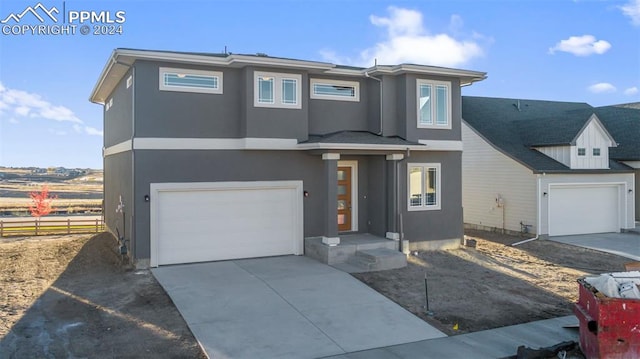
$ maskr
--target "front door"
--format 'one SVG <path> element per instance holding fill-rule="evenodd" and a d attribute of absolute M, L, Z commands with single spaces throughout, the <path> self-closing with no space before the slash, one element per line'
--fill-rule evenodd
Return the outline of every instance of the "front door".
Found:
<path fill-rule="evenodd" d="M 351 181 L 352 177 L 351 173 L 352 169 L 351 167 L 338 167 L 337 178 L 338 182 L 337 193 L 337 213 L 338 231 L 348 231 L 352 230 L 352 225 L 351 221 L 352 215 L 352 195 L 351 191 L 352 185 Z"/>

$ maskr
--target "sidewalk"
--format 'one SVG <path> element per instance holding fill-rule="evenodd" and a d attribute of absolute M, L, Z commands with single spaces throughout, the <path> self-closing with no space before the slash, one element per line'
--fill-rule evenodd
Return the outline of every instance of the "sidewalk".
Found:
<path fill-rule="evenodd" d="M 515 355 L 518 347 L 522 345 L 533 348 L 548 347 L 566 341 L 579 341 L 578 329 L 568 329 L 562 327 L 568 325 L 578 325 L 578 319 L 573 315 L 483 331 L 443 338 L 425 340 L 406 344 L 398 345 L 328 357 L 325 358 L 337 359 L 418 358 L 428 359 L 453 358 L 490 358 L 494 359 Z"/>

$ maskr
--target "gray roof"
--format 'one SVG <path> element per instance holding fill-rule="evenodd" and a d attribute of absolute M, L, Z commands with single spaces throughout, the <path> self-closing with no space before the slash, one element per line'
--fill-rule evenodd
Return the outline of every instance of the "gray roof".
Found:
<path fill-rule="evenodd" d="M 595 107 L 595 113 L 619 145 L 614 148 L 610 148 L 610 158 L 618 160 L 635 161 L 640 161 L 640 108 L 611 106 Z"/>
<path fill-rule="evenodd" d="M 568 145 L 573 141 L 596 111 L 593 107 L 586 103 L 498 98 L 476 97 L 462 96 L 462 108 L 463 120 L 481 136 L 499 150 L 535 172 L 591 172 L 614 171 L 628 171 L 628 167 L 615 161 L 610 161 L 610 170 L 574 170 L 532 148 L 534 146 Z"/>
<path fill-rule="evenodd" d="M 396 136 L 388 137 L 381 136 L 367 131 L 342 131 L 323 135 L 309 135 L 309 140 L 300 143 L 333 143 L 356 144 L 390 145 L 425 146 L 416 142 L 412 142 Z"/>

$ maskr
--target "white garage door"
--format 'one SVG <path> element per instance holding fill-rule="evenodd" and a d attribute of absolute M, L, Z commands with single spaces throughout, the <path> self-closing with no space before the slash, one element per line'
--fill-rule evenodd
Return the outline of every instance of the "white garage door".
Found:
<path fill-rule="evenodd" d="M 302 254 L 302 181 L 277 181 L 275 182 L 228 182 L 206 183 L 163 183 L 151 185 L 151 266 L 159 265 L 233 259 L 293 254 Z"/>
<path fill-rule="evenodd" d="M 616 232 L 620 231 L 619 219 L 618 186 L 551 186 L 549 201 L 549 236 L 595 233 Z"/>

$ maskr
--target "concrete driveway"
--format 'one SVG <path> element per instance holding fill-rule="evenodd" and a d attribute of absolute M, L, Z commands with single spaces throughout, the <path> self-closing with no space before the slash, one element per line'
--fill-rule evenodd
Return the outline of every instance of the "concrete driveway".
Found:
<path fill-rule="evenodd" d="M 591 249 L 614 254 L 631 259 L 636 261 L 640 261 L 640 235 L 633 233 L 602 233 L 600 234 L 574 235 L 570 236 L 558 236 L 550 237 L 549 240 Z"/>
<path fill-rule="evenodd" d="M 345 273 L 303 256 L 278 257 L 159 267 L 151 271 L 170 296 L 192 331 L 210 358 L 315 358 L 447 336 L 372 289 Z"/>

